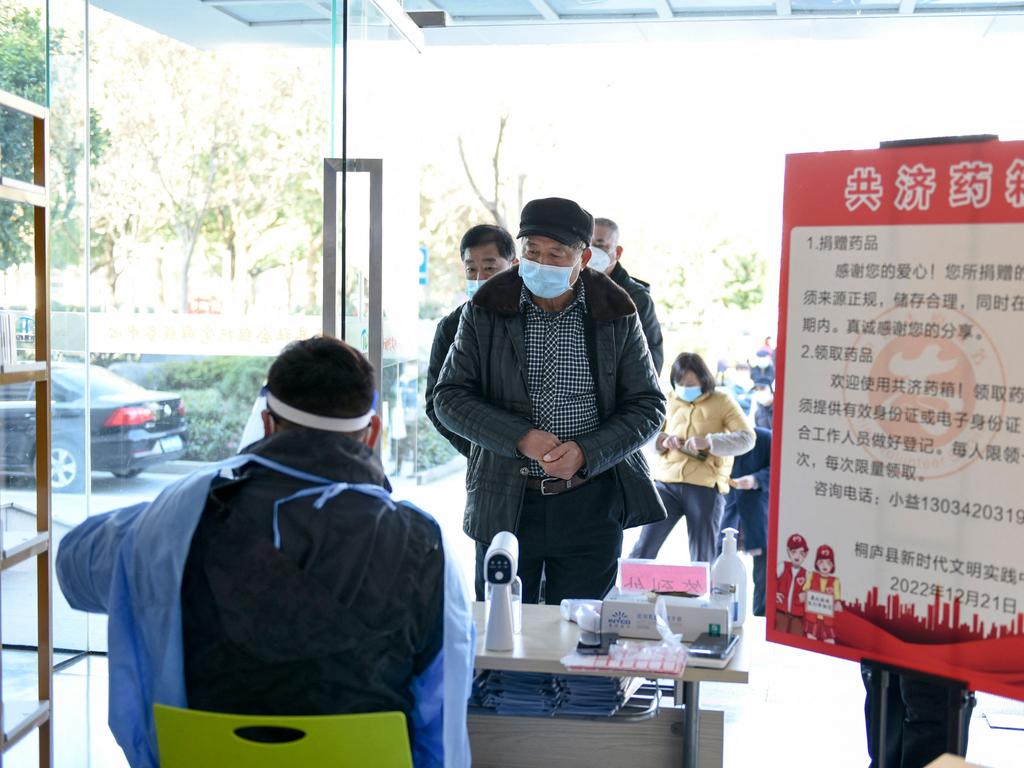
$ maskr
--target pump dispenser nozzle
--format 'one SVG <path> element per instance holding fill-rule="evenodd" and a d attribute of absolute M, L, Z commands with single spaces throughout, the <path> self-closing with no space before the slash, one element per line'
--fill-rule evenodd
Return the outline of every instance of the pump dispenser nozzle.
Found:
<path fill-rule="evenodd" d="M 723 553 L 735 554 L 737 551 L 737 538 L 738 530 L 730 527 L 728 527 L 722 530 L 724 535 L 723 546 Z"/>

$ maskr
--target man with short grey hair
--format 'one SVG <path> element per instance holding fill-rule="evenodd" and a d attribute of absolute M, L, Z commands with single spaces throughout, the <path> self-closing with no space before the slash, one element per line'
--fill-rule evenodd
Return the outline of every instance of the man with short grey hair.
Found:
<path fill-rule="evenodd" d="M 628 293 L 636 306 L 641 325 L 648 344 L 656 373 L 660 376 L 663 363 L 663 337 L 653 301 L 651 297 L 649 284 L 629 275 L 620 262 L 623 248 L 619 243 L 619 226 L 610 218 L 596 218 L 589 266 L 606 274 Z"/>

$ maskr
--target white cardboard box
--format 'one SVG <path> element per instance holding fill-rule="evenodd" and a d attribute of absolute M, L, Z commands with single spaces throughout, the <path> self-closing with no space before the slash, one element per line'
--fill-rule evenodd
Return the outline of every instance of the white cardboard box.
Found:
<path fill-rule="evenodd" d="M 625 637 L 645 639 L 660 639 L 655 620 L 657 604 L 645 593 L 624 593 L 614 588 L 604 599 L 601 610 L 602 632 L 613 632 Z M 690 642 L 704 632 L 712 634 L 728 634 L 731 628 L 727 609 L 711 605 L 707 599 L 661 596 L 656 601 L 663 601 L 671 632 L 681 634 L 684 642 Z"/>

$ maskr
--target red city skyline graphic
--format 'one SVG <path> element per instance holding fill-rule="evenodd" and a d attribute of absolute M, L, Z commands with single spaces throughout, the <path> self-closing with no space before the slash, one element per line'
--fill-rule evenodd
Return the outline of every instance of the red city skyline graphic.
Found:
<path fill-rule="evenodd" d="M 940 593 L 936 591 L 933 602 L 929 605 L 925 616 L 917 616 L 917 604 L 902 602 L 899 594 L 889 594 L 884 604 L 879 602 L 879 590 L 877 586 L 870 588 L 864 605 L 858 600 L 851 602 L 843 600 L 843 608 L 907 642 L 938 644 L 988 640 L 1024 635 L 1024 613 L 1019 613 L 1007 624 L 992 623 L 988 625 L 975 613 L 971 616 L 969 624 L 962 610 L 961 599 L 943 601 Z"/>

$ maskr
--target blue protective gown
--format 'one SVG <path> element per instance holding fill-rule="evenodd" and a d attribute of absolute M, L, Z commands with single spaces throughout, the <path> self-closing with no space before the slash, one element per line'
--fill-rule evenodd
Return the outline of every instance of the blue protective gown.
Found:
<path fill-rule="evenodd" d="M 340 483 L 306 473 L 253 454 L 243 454 L 210 466 L 167 487 L 152 503 L 142 503 L 90 518 L 63 537 L 57 557 L 57 575 L 62 591 L 73 608 L 108 615 L 109 675 L 109 726 L 132 768 L 158 768 L 158 757 L 152 707 L 154 703 L 187 707 L 182 634 L 181 582 L 193 535 L 202 514 L 210 487 L 220 477 L 252 461 L 310 483 L 300 495 L 316 497 L 318 506 L 342 492 L 365 493 L 391 504 L 389 493 L 379 486 Z M 445 608 L 442 650 L 424 672 L 413 681 L 413 754 L 416 767 L 441 766 L 460 768 L 471 765 L 466 720 L 466 702 L 470 693 L 474 655 L 472 615 L 462 579 L 445 541 Z"/>

